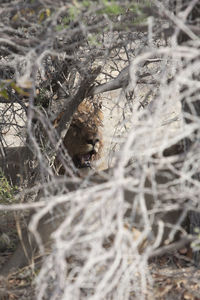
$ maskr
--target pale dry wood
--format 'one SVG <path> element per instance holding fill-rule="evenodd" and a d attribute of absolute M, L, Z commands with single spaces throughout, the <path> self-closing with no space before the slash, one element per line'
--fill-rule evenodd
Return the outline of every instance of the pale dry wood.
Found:
<path fill-rule="evenodd" d="M 31 235 L 26 228 L 22 233 L 22 237 L 23 239 L 12 256 L 0 272 L 1 275 L 7 275 L 12 271 L 27 265 L 31 263 L 38 252 L 38 246 L 32 235 Z M 37 229 L 43 245 L 50 251 L 51 239 L 51 235 L 58 227 L 62 222 L 65 215 L 67 216 L 67 207 L 62 203 L 61 206 L 57 205 L 53 212 L 47 214 L 39 221 Z M 158 223 L 162 220 L 164 227 L 163 235 L 161 240 L 161 244 L 168 242 L 169 235 L 174 225 L 179 221 L 182 216 L 183 212 L 177 205 L 174 210 L 155 212 L 151 235 L 150 239 L 150 243 L 154 243 L 158 232 Z M 147 212 L 151 213 L 151 210 L 155 207 L 156 199 L 153 190 L 157 189 L 157 195 L 160 201 L 162 201 L 162 186 L 166 184 L 167 185 L 173 184 L 174 174 L 170 173 L 169 171 L 163 170 L 156 175 L 155 180 L 152 187 L 152 183 L 147 177 L 144 188 L 146 189 L 145 196 L 145 204 L 147 208 Z M 107 170 L 102 173 L 98 173 L 90 174 L 90 179 L 86 185 L 81 189 L 83 194 L 85 188 L 92 185 L 99 185 L 104 184 L 112 178 L 112 170 Z M 125 218 L 131 218 L 132 208 L 137 195 L 138 194 L 126 188 L 125 191 L 124 197 L 129 206 L 125 214 Z M 141 219 L 143 214 L 138 210 L 138 214 L 136 211 L 135 222 L 134 222 L 137 227 L 141 229 L 142 223 Z M 81 188 L 76 184 L 71 183 L 66 183 L 69 193 Z M 43 196 L 40 193 L 38 200 Z M 181 224 L 179 224 L 180 231 L 177 229 L 181 233 Z M 64 214 L 61 218 L 60 211 Z M 171 224 L 172 228 L 169 228 Z"/>

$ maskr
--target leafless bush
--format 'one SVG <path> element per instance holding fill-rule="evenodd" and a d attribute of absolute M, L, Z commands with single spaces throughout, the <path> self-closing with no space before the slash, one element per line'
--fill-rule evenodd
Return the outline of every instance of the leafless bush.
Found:
<path fill-rule="evenodd" d="M 164 252 L 165 248 L 161 248 L 165 227 L 170 228 L 166 238 L 173 242 L 177 229 L 183 233 L 184 241 L 192 240 L 187 234 L 183 222 L 189 213 L 192 234 L 200 222 L 199 214 L 193 223 L 193 211 L 199 212 L 199 93 L 200 89 L 199 76 L 200 68 L 198 18 L 199 6 L 198 1 L 183 1 L 182 5 L 177 1 L 155 1 L 152 6 L 145 3 L 141 11 L 137 2 L 128 8 L 129 1 L 124 1 L 121 12 L 111 14 L 109 10 L 114 4 L 86 1 L 66 2 L 59 1 L 55 4 L 51 1 L 20 1 L 8 3 L 4 2 L 0 11 L 1 20 L 0 29 L 2 36 L 0 40 L 0 70 L 2 74 L 1 91 L 1 149 L 3 154 L 7 142 L 3 135 L 5 129 L 20 127 L 15 119 L 18 112 L 15 108 L 17 103 L 20 117 L 25 118 L 24 127 L 27 135 L 21 137 L 33 151 L 38 160 L 36 181 L 43 187 L 43 194 L 36 206 L 41 206 L 33 217 L 29 226 L 40 246 L 40 250 L 44 252 L 44 246 L 36 229 L 39 222 L 46 214 L 56 211 L 52 218 L 60 218 L 61 224 L 52 235 L 53 241 L 52 250 L 45 259 L 36 281 L 37 299 L 137 299 L 145 296 L 153 282 L 148 266 L 149 258 Z M 64 181 L 54 175 L 51 166 L 57 150 L 64 163 L 65 157 L 62 141 L 74 112 L 83 99 L 104 93 L 121 87 L 121 91 L 113 106 L 122 107 L 123 114 L 119 118 L 119 128 L 112 142 L 119 148 L 113 155 L 115 159 L 115 166 L 99 180 L 93 175 L 83 179 L 64 177 Z M 165 214 L 173 215 L 176 211 L 181 211 L 177 220 L 164 222 Z M 66 188 L 70 180 L 78 182 L 78 189 L 71 191 Z M 63 112 L 57 128 L 52 125 L 59 112 Z M 134 237 L 134 227 L 142 231 L 138 238 Z M 153 206 L 149 207 L 147 194 L 153 199 Z M 158 228 L 157 232 L 152 232 L 155 222 Z M 11 117 L 9 122 L 7 114 L 8 109 Z M 131 197 L 127 198 L 127 192 L 131 192 Z M 145 247 L 141 246 L 146 239 Z M 0 209 L 7 209 L 4 205 Z"/>

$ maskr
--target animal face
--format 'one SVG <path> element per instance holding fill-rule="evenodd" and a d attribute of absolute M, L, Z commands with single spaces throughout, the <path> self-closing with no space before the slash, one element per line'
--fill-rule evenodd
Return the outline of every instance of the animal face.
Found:
<path fill-rule="evenodd" d="M 79 168 L 91 167 L 93 162 L 99 159 L 100 159 L 102 151 L 103 144 L 102 141 L 102 135 L 101 131 L 97 128 L 90 128 L 86 124 L 82 124 L 79 128 L 79 126 L 72 125 L 69 130 L 64 140 L 64 144 L 76 167 Z"/>
<path fill-rule="evenodd" d="M 79 106 L 75 113 L 68 131 L 65 137 L 63 142 L 66 149 L 69 155 L 77 168 L 95 168 L 95 161 L 99 160 L 101 157 L 103 146 L 102 130 L 103 118 L 103 114 L 101 110 L 101 104 L 92 102 L 88 100 L 84 100 Z M 62 173 L 58 172 L 63 175 L 63 170 Z"/>

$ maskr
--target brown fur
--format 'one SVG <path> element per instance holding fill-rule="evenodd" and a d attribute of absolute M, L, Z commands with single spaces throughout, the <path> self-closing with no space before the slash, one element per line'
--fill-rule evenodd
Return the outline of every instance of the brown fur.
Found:
<path fill-rule="evenodd" d="M 10 184 L 19 186 L 19 185 L 23 184 L 24 181 L 30 179 L 33 171 L 33 168 L 32 163 L 34 159 L 34 155 L 33 154 L 29 148 L 25 146 L 21 146 L 23 147 L 8 147 L 4 149 L 5 155 L 4 157 L 0 157 L 0 169 L 6 177 L 8 180 Z"/>
<path fill-rule="evenodd" d="M 91 101 L 86 99 L 79 106 L 75 113 L 69 129 L 63 141 L 66 148 L 72 160 L 77 168 L 94 168 L 97 161 L 101 158 L 103 146 L 102 128 L 103 124 L 103 114 L 101 110 L 101 104 L 97 103 Z M 63 174 L 65 169 L 61 167 L 58 174 Z"/>

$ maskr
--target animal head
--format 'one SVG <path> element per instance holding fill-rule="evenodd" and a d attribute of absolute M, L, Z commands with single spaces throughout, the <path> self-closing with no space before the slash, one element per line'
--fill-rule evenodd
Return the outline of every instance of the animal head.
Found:
<path fill-rule="evenodd" d="M 91 167 L 91 163 L 96 160 L 100 159 L 102 148 L 102 135 L 100 131 L 96 128 L 92 129 L 87 126 L 87 124 L 82 124 L 80 127 L 76 125 L 72 124 L 64 140 L 64 144 L 76 167 L 78 168 Z"/>
<path fill-rule="evenodd" d="M 92 102 L 88 100 L 84 100 L 79 106 L 74 116 L 69 129 L 64 139 L 64 145 L 77 168 L 89 168 L 94 166 L 95 161 L 99 160 L 101 157 L 103 145 L 102 133 L 103 119 L 103 114 L 101 110 L 101 104 Z"/>

